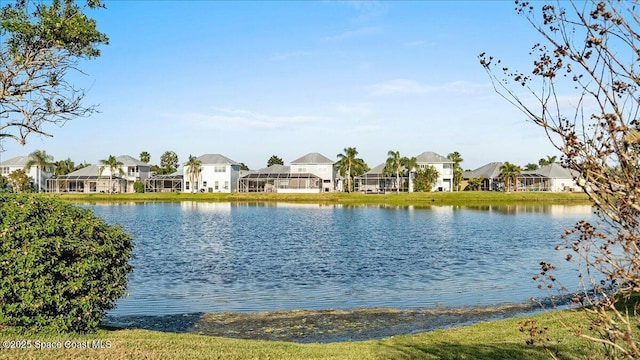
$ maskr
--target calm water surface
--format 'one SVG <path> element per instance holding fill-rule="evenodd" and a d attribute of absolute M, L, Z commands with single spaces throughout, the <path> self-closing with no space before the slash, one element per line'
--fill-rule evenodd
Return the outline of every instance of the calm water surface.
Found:
<path fill-rule="evenodd" d="M 238 311 L 247 312 L 301 308 L 312 309 L 370 307 L 418 308 L 429 307 L 454 307 L 526 302 L 532 297 L 546 296 L 531 279 L 538 271 L 538 262 L 547 259 L 565 267 L 562 254 L 552 249 L 561 242 L 559 235 L 578 220 L 592 217 L 589 206 L 519 206 L 472 208 L 441 206 L 422 208 L 351 207 L 289 204 L 274 205 L 182 202 L 136 204 L 88 205 L 109 223 L 118 223 L 135 238 L 134 269 L 129 281 L 128 297 L 120 300 L 112 315 L 160 315 L 199 312 Z M 559 275 L 569 285 L 576 280 L 576 271 L 569 268 L 560 268 Z"/>

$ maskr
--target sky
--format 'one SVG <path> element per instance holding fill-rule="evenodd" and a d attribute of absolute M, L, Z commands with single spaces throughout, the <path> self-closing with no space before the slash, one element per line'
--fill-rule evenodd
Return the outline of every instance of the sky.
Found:
<path fill-rule="evenodd" d="M 151 153 L 151 164 L 158 164 L 163 151 L 176 151 L 181 164 L 191 155 L 219 153 L 255 169 L 264 168 L 272 154 L 281 157 L 286 164 L 309 153 L 318 152 L 333 160 L 348 147 L 354 147 L 371 168 L 384 162 L 390 149 L 410 158 L 428 150 L 444 156 L 457 150 L 463 157 L 463 169 L 474 169 L 493 161 L 507 161 L 523 166 L 550 155 L 561 155 L 550 144 L 543 131 L 494 91 L 489 77 L 477 59 L 482 51 L 500 58 L 511 67 L 530 71 L 533 63 L 528 50 L 540 39 L 525 19 L 517 15 L 512 1 L 317 1 L 106 1 L 106 8 L 88 13 L 111 41 L 101 48 L 101 57 L 79 64 L 85 74 L 71 74 L 74 84 L 87 90 L 86 104 L 98 104 L 99 113 L 67 122 L 63 127 L 45 127 L 54 137 L 30 136 L 25 146 L 4 140 L 0 160 L 44 150 L 58 160 L 67 159 L 95 164 L 111 155 L 130 155 L 137 158 L 142 150 Z"/>

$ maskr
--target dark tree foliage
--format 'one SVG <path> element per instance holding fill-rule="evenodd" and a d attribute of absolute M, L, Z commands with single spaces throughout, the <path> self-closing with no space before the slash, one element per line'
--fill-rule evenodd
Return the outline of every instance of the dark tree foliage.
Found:
<path fill-rule="evenodd" d="M 111 226 L 93 215 L 91 211 L 48 197 L 33 195 L 0 194 L 0 325 L 16 327 L 25 330 L 42 330 L 85 332 L 96 330 L 105 312 L 113 308 L 117 299 L 123 296 L 131 267 L 128 263 L 133 245 L 130 236 L 122 232 L 120 226 Z"/>

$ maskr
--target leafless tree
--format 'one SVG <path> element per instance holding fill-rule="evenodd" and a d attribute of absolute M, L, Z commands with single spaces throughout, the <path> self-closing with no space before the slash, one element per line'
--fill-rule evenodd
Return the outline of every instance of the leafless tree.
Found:
<path fill-rule="evenodd" d="M 632 297 L 640 291 L 640 239 L 638 231 L 640 216 L 640 174 L 639 169 L 640 139 L 640 87 L 640 17 L 637 11 L 637 1 L 611 1 L 532 3 L 516 1 L 516 11 L 526 19 L 540 36 L 541 42 L 533 45 L 529 53 L 533 58 L 533 69 L 527 73 L 513 70 L 494 57 L 484 53 L 479 56 L 481 65 L 487 70 L 496 91 L 519 109 L 546 134 L 551 143 L 562 153 L 561 164 L 576 172 L 575 180 L 592 202 L 598 218 L 597 224 L 580 221 L 562 237 L 567 241 L 560 249 L 567 252 L 566 260 L 579 263 L 581 281 L 585 288 L 573 298 L 590 316 L 591 332 L 579 331 L 579 335 L 604 345 L 606 354 L 611 358 L 638 358 L 640 354 L 636 337 L 638 322 Z M 541 277 L 550 287 L 559 287 L 553 275 L 554 264 L 542 262 Z"/>

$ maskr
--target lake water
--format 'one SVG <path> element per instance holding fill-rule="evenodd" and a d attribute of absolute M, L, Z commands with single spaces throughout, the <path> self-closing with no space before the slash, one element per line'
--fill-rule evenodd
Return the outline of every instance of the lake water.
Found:
<path fill-rule="evenodd" d="M 558 277 L 570 286 L 577 282 L 577 272 L 563 260 L 564 255 L 554 250 L 563 231 L 580 219 L 593 217 L 589 206 L 499 206 L 476 208 L 436 206 L 426 208 L 398 207 L 347 207 L 336 205 L 252 204 L 183 202 L 103 205 L 87 205 L 108 222 L 121 224 L 134 238 L 135 248 L 128 288 L 129 296 L 120 300 L 110 315 L 159 315 L 230 311 L 249 312 L 294 309 L 342 309 L 364 307 L 391 307 L 404 309 L 442 307 L 460 307 L 528 302 L 531 297 L 546 297 L 546 292 L 538 290 L 532 276 L 538 273 L 540 260 L 551 261 L 559 266 Z"/>

